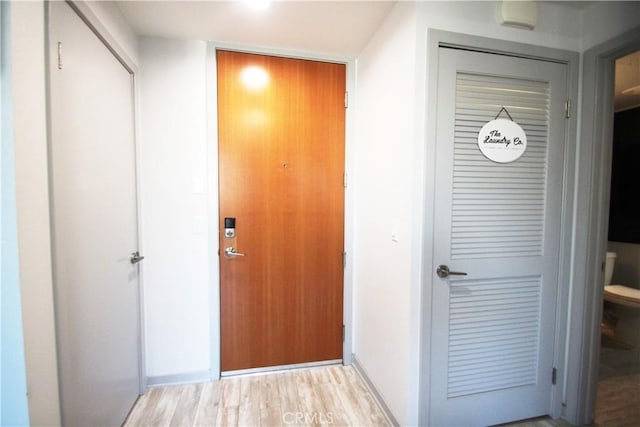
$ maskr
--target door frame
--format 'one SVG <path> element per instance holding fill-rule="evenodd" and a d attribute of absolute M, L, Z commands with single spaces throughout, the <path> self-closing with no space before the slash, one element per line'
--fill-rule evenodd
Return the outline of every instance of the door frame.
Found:
<path fill-rule="evenodd" d="M 602 313 L 604 266 L 607 242 L 613 132 L 615 59 L 640 49 L 640 26 L 592 48 L 584 53 L 582 67 L 583 71 L 580 140 L 578 150 L 578 178 L 575 196 L 576 206 L 575 227 L 575 254 L 573 272 L 573 291 L 570 303 L 571 307 L 570 321 L 572 333 L 568 338 L 569 348 L 581 350 L 574 355 L 569 355 L 567 382 L 568 395 L 566 419 L 574 425 L 590 424 L 594 415 L 596 399 L 600 350 L 600 326 Z"/>
<path fill-rule="evenodd" d="M 435 203 L 435 182 L 436 126 L 439 56 L 438 52 L 441 47 L 449 47 L 486 53 L 490 53 L 559 63 L 567 65 L 567 98 L 577 104 L 578 99 L 579 63 L 579 54 L 575 52 L 432 29 L 427 31 L 426 95 L 427 119 L 425 133 L 425 168 L 423 200 L 423 266 L 421 274 L 420 356 L 419 367 L 419 402 L 418 425 L 428 425 L 430 420 L 431 382 L 431 348 L 433 269 L 435 264 L 433 242 L 435 227 L 435 219 L 433 207 Z M 559 284 L 570 284 L 572 259 L 574 201 L 573 196 L 576 189 L 574 175 L 576 166 L 577 126 L 577 115 L 573 113 L 566 123 L 566 135 L 563 174 L 564 178 L 561 223 L 559 272 Z M 569 313 L 567 309 L 572 286 L 558 286 L 554 353 L 553 360 L 558 372 L 558 385 L 552 389 L 550 416 L 561 417 L 565 398 L 567 339 Z"/>
<path fill-rule="evenodd" d="M 354 230 L 354 189 L 350 182 L 349 177 L 354 169 L 355 140 L 354 136 L 355 110 L 352 106 L 355 102 L 355 78 L 356 62 L 353 58 L 318 54 L 307 52 L 214 42 L 209 42 L 207 46 L 206 63 L 207 158 L 209 198 L 207 206 L 208 224 L 219 224 L 218 163 L 218 130 L 216 50 L 225 50 L 298 59 L 339 63 L 346 65 L 346 89 L 349 94 L 348 106 L 345 110 L 345 168 L 346 178 L 344 217 L 344 250 L 346 254 L 343 281 L 343 323 L 345 328 L 342 357 L 343 365 L 352 365 L 352 321 Z M 219 379 L 221 374 L 220 353 L 221 334 L 220 329 L 221 316 L 220 309 L 220 273 L 219 262 L 211 260 L 209 264 L 210 312 L 211 359 L 210 366 L 210 379 Z M 219 254 L 219 229 L 215 225 L 208 228 L 209 254 Z"/>
<path fill-rule="evenodd" d="M 142 213 L 140 179 L 139 126 L 138 111 L 139 87 L 137 83 L 138 75 L 138 66 L 123 45 L 119 43 L 115 37 L 101 21 L 85 0 L 64 0 L 71 8 L 131 75 L 133 106 L 132 110 L 134 131 L 133 140 L 134 140 L 136 203 L 136 224 L 138 232 L 137 240 L 138 250 L 144 254 L 143 240 Z M 138 349 L 139 393 L 143 395 L 147 386 L 144 325 L 144 262 L 139 267 L 137 300 L 138 312 L 137 334 L 138 338 Z M 52 33 L 52 2 L 45 2 L 45 39 L 46 60 L 45 75 L 48 95 L 52 82 L 49 71 L 51 62 L 55 60 L 48 55 Z M 49 125 L 52 119 L 52 110 L 51 101 L 47 94 L 47 131 L 48 151 L 50 151 L 51 132 Z M 52 248 L 52 258 L 56 257 Z M 49 210 L 52 214 L 52 205 Z M 55 290 L 55 280 L 53 284 Z"/>

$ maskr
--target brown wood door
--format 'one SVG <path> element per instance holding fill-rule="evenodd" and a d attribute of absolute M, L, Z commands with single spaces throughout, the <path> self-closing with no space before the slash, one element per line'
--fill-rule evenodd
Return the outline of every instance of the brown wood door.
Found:
<path fill-rule="evenodd" d="M 223 372 L 243 369 L 342 359 L 344 210 L 345 65 L 225 51 L 217 51 L 218 82 L 221 308 L 221 367 Z M 236 218 L 236 237 L 225 237 L 224 218 Z M 245 256 L 227 257 L 224 250 L 230 247 Z"/>

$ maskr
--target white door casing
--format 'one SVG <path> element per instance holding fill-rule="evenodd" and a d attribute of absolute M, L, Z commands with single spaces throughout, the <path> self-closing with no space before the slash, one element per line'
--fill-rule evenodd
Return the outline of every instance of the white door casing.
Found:
<path fill-rule="evenodd" d="M 558 63 L 446 48 L 439 48 L 434 246 L 431 369 L 431 425 L 488 425 L 550 413 L 555 329 L 565 133 L 566 66 Z M 526 153 L 514 163 L 499 164 L 487 159 L 478 148 L 477 135 L 484 124 L 496 118 L 502 106 L 525 131 L 528 141 Z M 436 268 L 438 264 L 448 265 L 452 271 L 466 272 L 467 276 L 437 277 Z"/>
<path fill-rule="evenodd" d="M 55 301 L 62 419 L 63 425 L 121 425 L 140 392 L 140 360 L 139 267 L 131 263 L 131 255 L 138 247 L 133 94 L 132 75 L 66 2 L 52 2 L 50 20 L 50 163 Z"/>

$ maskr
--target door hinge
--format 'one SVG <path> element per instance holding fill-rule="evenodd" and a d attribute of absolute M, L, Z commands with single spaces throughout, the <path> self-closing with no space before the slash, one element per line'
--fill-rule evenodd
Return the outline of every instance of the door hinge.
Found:
<path fill-rule="evenodd" d="M 571 117 L 571 102 L 570 100 L 566 100 L 565 103 L 565 118 L 567 118 L 567 119 Z"/>
<path fill-rule="evenodd" d="M 62 43 L 60 42 L 58 42 L 57 47 L 57 66 L 60 71 L 62 68 Z"/>
<path fill-rule="evenodd" d="M 347 268 L 346 267 L 347 260 L 346 256 L 346 252 L 343 252 L 342 256 L 343 260 L 343 269 Z"/>
<path fill-rule="evenodd" d="M 345 93 L 344 104 L 346 110 L 348 107 L 348 91 L 346 91 Z"/>
<path fill-rule="evenodd" d="M 342 328 L 342 340 L 344 344 L 345 341 L 345 326 L 343 323 Z"/>
<path fill-rule="evenodd" d="M 556 385 L 557 379 L 557 370 L 554 366 L 554 368 L 552 368 L 552 385 Z"/>
<path fill-rule="evenodd" d="M 343 187 L 346 188 L 348 187 L 348 174 L 345 172 L 343 175 Z"/>

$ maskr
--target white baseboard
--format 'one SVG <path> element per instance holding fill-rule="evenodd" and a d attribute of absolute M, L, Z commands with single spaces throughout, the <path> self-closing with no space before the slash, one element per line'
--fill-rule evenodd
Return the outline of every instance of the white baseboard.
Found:
<path fill-rule="evenodd" d="M 359 362 L 355 354 L 352 354 L 352 365 L 359 376 L 360 376 L 374 398 L 381 408 L 389 423 L 394 426 L 399 426 L 399 424 L 393 415 L 393 414 L 378 391 L 369 378 L 361 364 Z"/>
<path fill-rule="evenodd" d="M 187 373 L 181 374 L 177 374 L 158 376 L 147 377 L 146 382 L 147 387 L 158 387 L 162 386 L 186 384 L 210 381 L 217 378 L 212 378 L 210 371 L 202 371 L 200 372 Z"/>

